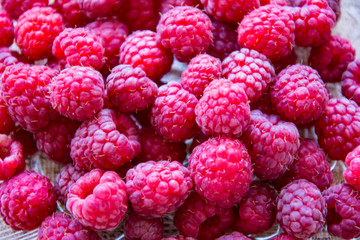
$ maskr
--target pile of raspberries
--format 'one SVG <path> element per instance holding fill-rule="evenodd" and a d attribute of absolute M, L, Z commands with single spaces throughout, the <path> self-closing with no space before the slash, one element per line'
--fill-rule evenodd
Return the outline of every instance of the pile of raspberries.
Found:
<path fill-rule="evenodd" d="M 101 232 L 122 228 L 125 240 L 231 240 L 254 239 L 278 224 L 281 234 L 270 239 L 284 240 L 308 239 L 322 231 L 343 239 L 360 238 L 360 59 L 355 59 L 355 50 L 347 39 L 332 34 L 332 29 L 340 17 L 340 0 L 54 0 L 0 0 L 0 216 L 14 230 L 28 231 L 39 228 L 37 240 L 99 240 Z M 55 181 L 29 168 L 25 162 L 40 151 L 48 161 L 56 161 L 62 168 Z M 343 162 L 345 183 L 334 184 L 329 160 Z M 164 222 L 172 220 L 179 235 L 166 236 Z M 342 97 L 334 97 L 328 88 L 341 83 Z M 175 73 L 179 62 L 184 62 L 185 70 Z M 305 48 L 309 53 L 306 59 L 299 57 Z"/>

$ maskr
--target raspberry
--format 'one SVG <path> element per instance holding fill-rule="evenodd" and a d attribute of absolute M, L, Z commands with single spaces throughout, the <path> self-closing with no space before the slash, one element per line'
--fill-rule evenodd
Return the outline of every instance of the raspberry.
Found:
<path fill-rule="evenodd" d="M 111 74 L 107 77 L 106 82 L 106 86 L 108 99 L 114 107 L 122 112 L 133 112 L 140 111 L 145 109 L 153 104 L 157 95 L 158 89 L 157 85 L 152 80 L 147 77 L 145 73 L 142 69 L 138 67 L 134 68 L 129 65 L 118 65 L 112 69 Z"/>
<path fill-rule="evenodd" d="M 101 240 L 101 239 L 96 232 L 88 228 L 83 226 L 80 222 L 69 215 L 65 213 L 57 213 L 47 217 L 41 224 L 38 235 L 38 240 L 49 240 L 47 239 L 56 240 L 64 240 L 68 239 L 79 240 L 83 239 L 94 240 Z"/>
<path fill-rule="evenodd" d="M 36 7 L 40 7 L 47 6 L 48 4 L 48 0 L 0 0 L 0 5 L 9 13 L 12 18 L 16 19 L 24 12 L 29 9 Z"/>
<path fill-rule="evenodd" d="M 151 218 L 157 218 L 165 216 L 176 211 L 184 202 L 189 195 L 193 186 L 188 169 L 182 166 L 179 162 L 173 161 L 172 162 L 164 161 L 156 162 L 152 161 L 138 164 L 134 168 L 129 170 L 126 175 L 126 190 L 133 209 L 140 216 Z"/>
<path fill-rule="evenodd" d="M 360 192 L 354 189 L 348 184 L 339 184 L 330 187 L 330 188 L 324 191 L 323 195 L 326 201 L 328 212 L 326 220 L 327 222 L 327 229 L 329 233 L 335 236 L 345 239 L 358 238 L 360 235 Z"/>
<path fill-rule="evenodd" d="M 51 56 L 52 52 L 52 47 L 54 40 L 64 29 L 62 16 L 58 13 L 56 13 L 56 10 L 50 7 L 35 7 L 23 13 L 19 18 L 17 24 L 15 28 L 15 38 L 16 42 L 24 55 L 28 57 L 33 60 L 37 60 L 45 58 Z"/>
<path fill-rule="evenodd" d="M 0 96 L 0 134 L 8 134 L 15 130 L 15 124 L 12 120 L 8 112 L 6 104 L 4 102 Z"/>
<path fill-rule="evenodd" d="M 163 222 L 162 218 L 151 219 L 147 219 L 142 217 L 138 215 L 134 212 L 130 212 L 127 216 L 125 220 L 124 227 L 124 231 L 125 239 L 128 240 L 157 240 L 162 239 L 164 230 Z"/>
<path fill-rule="evenodd" d="M 313 184 L 303 179 L 294 181 L 283 188 L 277 198 L 277 214 L 276 218 L 280 226 L 285 232 L 294 237 L 302 239 L 309 238 L 320 232 L 326 223 L 326 217 L 327 211 L 325 198 L 321 195 L 321 191 Z"/>
<path fill-rule="evenodd" d="M 258 110 L 253 110 L 251 113 L 251 121 L 244 134 L 243 140 L 249 152 L 254 168 L 255 175 L 261 179 L 269 179 L 267 180 L 275 179 L 282 175 L 293 162 L 295 156 L 300 144 L 299 139 L 299 131 L 293 123 L 280 120 L 280 117 L 276 115 L 267 115 Z"/>
<path fill-rule="evenodd" d="M 3 72 L 4 72 L 6 67 L 10 65 L 13 65 L 18 63 L 18 59 L 14 56 L 8 47 L 0 47 L 0 77 Z"/>
<path fill-rule="evenodd" d="M 132 168 L 135 166 L 132 162 L 127 162 L 118 169 L 117 168 L 116 173 L 124 180 L 125 180 L 127 172 Z"/>
<path fill-rule="evenodd" d="M 275 69 L 275 71 L 277 74 L 281 72 L 284 69 L 290 66 L 291 65 L 295 65 L 297 62 L 298 57 L 295 51 L 293 50 L 290 54 L 278 60 L 272 62 Z"/>
<path fill-rule="evenodd" d="M 266 5 L 259 8 L 246 15 L 239 25 L 238 30 L 238 42 L 240 46 L 247 48 L 256 50 L 272 60 L 278 60 L 290 54 L 295 43 L 295 25 L 292 14 L 284 8 L 279 6 L 270 4 L 271 5 Z"/>
<path fill-rule="evenodd" d="M 229 56 L 222 61 L 222 73 L 223 77 L 233 82 L 234 83 L 238 83 L 244 90 L 248 98 L 251 103 L 255 102 L 260 99 L 263 93 L 267 92 L 270 85 L 274 82 L 275 78 L 275 71 L 269 59 L 264 55 L 260 53 L 255 50 L 251 50 L 246 48 L 242 48 L 241 50 L 232 52 Z"/>
<path fill-rule="evenodd" d="M 161 1 L 153 0 L 131 0 L 126 2 L 124 10 L 124 19 L 126 24 L 132 31 L 141 30 L 148 30 L 155 31 L 158 22 L 160 17 L 158 9 L 158 5 Z"/>
<path fill-rule="evenodd" d="M 325 85 L 317 71 L 308 66 L 297 64 L 284 69 L 277 75 L 275 83 L 271 88 L 270 92 L 271 96 L 271 101 L 276 107 L 277 111 L 282 118 L 293 122 L 302 125 L 310 123 L 322 116 L 329 101 L 329 94 Z"/>
<path fill-rule="evenodd" d="M 298 239 L 291 236 L 283 233 L 284 234 L 280 234 L 275 237 L 271 238 L 271 240 L 298 240 Z"/>
<path fill-rule="evenodd" d="M 310 66 L 317 70 L 322 78 L 323 82 L 339 82 L 343 73 L 346 69 L 348 64 L 355 59 L 355 50 L 351 44 L 348 40 L 342 37 L 338 36 L 331 36 L 331 38 L 321 46 L 314 48 L 312 48 L 311 53 L 309 58 L 309 62 Z"/>
<path fill-rule="evenodd" d="M 70 149 L 71 147 L 70 155 L 76 165 L 82 169 L 87 170 L 95 168 L 100 168 L 110 170 L 116 170 L 121 166 L 132 159 L 135 155 L 139 153 L 141 147 L 140 142 L 140 138 L 138 134 L 139 129 L 131 118 L 126 115 L 120 113 L 116 114 L 115 110 L 103 109 L 92 118 L 87 120 L 82 123 L 75 133 L 74 137 L 71 142 Z"/>
<path fill-rule="evenodd" d="M 67 65 L 72 66 L 78 65 L 83 66 L 87 66 L 92 67 L 97 70 L 101 68 L 105 62 L 104 54 L 105 50 L 101 43 L 101 40 L 94 34 L 88 30 L 81 28 L 67 28 L 59 34 L 55 39 L 52 47 L 52 51 L 53 55 L 62 60 L 66 61 Z"/>
<path fill-rule="evenodd" d="M 5 46 L 9 46 L 13 43 L 14 39 L 14 28 L 13 23 L 9 15 L 5 9 L 1 8 L 0 11 L 0 34 L 1 36 L 0 41 L 0 45 L 1 47 Z"/>
<path fill-rule="evenodd" d="M 341 13 L 341 4 L 340 0 L 326 0 L 331 9 L 335 12 L 336 16 L 336 21 L 338 21 L 340 17 Z"/>
<path fill-rule="evenodd" d="M 315 122 L 315 129 L 318 139 L 319 144 L 328 155 L 328 157 L 334 160 L 344 160 L 347 154 L 357 146 L 360 145 L 360 130 L 358 127 L 360 123 L 360 108 L 355 102 L 344 98 L 331 98 L 329 101 L 323 116 Z"/>
<path fill-rule="evenodd" d="M 203 97 L 199 101 L 195 108 L 196 122 L 202 131 L 204 133 L 208 135 L 218 135 L 232 137 L 236 138 L 241 136 L 245 128 L 248 124 L 250 120 L 250 107 L 248 103 L 248 99 L 245 92 L 240 85 L 232 83 L 230 80 L 224 79 L 219 79 L 221 80 L 212 81 L 204 91 Z"/>
<path fill-rule="evenodd" d="M 278 114 L 276 108 L 276 106 L 271 103 L 270 91 L 269 93 L 269 91 L 265 93 L 264 93 L 260 99 L 257 102 L 250 104 L 250 108 L 254 110 L 259 110 L 264 113 L 270 115 L 276 115 Z"/>
<path fill-rule="evenodd" d="M 126 212 L 128 208 L 125 182 L 113 171 L 103 171 L 99 169 L 94 169 L 79 178 L 69 189 L 68 198 L 66 205 L 67 208 L 80 223 L 95 230 L 102 230 L 106 231 L 115 229 L 125 217 Z"/>
<path fill-rule="evenodd" d="M 57 112 L 51 107 L 50 100 L 50 85 L 51 79 L 55 76 L 56 72 L 45 66 L 30 66 L 22 64 L 7 66 L 1 78 L 1 94 L 4 101 L 8 108 L 9 114 L 14 122 L 29 131 L 35 131 L 47 125 L 52 120 L 58 116 Z"/>
<path fill-rule="evenodd" d="M 195 189 L 197 193 L 212 203 L 214 203 L 221 207 L 228 208 L 239 203 L 241 199 L 246 193 L 248 191 L 253 178 L 253 171 L 250 157 L 244 145 L 239 141 L 240 140 L 222 137 L 224 138 L 211 138 L 195 148 L 189 158 L 189 168 L 191 176 L 195 184 Z"/>
<path fill-rule="evenodd" d="M 226 233 L 229 229 L 234 220 L 234 216 L 232 208 L 228 208 L 226 209 L 212 204 L 202 198 L 194 192 L 189 196 L 185 202 L 179 209 L 175 214 L 174 220 L 174 224 L 181 234 L 188 237 L 192 237 L 201 240 L 210 239 L 214 239 Z"/>
<path fill-rule="evenodd" d="M 56 178 L 54 186 L 58 201 L 63 204 L 65 205 L 67 200 L 67 196 L 70 186 L 74 183 L 82 176 L 87 173 L 76 166 L 74 166 L 71 164 L 66 164 L 56 176 Z"/>
<path fill-rule="evenodd" d="M 50 100 L 53 108 L 63 115 L 74 120 L 83 121 L 92 117 L 104 107 L 104 81 L 102 75 L 97 71 L 89 67 L 73 66 L 74 67 L 65 68 L 52 80 Z"/>
<path fill-rule="evenodd" d="M 204 6 L 204 8 L 207 14 L 214 16 L 217 20 L 231 22 L 240 22 L 243 18 L 246 15 L 252 11 L 260 6 L 260 0 L 229 0 L 225 1 L 207 0 L 199 0 Z"/>
<path fill-rule="evenodd" d="M 201 54 L 191 59 L 189 64 L 186 69 L 182 72 L 181 77 L 181 84 L 184 89 L 195 95 L 198 99 L 202 97 L 204 89 L 208 86 L 211 81 L 221 78 L 221 63 L 218 59 L 206 54 Z"/>
<path fill-rule="evenodd" d="M 355 59 L 355 60 L 348 64 L 347 67 L 346 71 L 342 74 L 341 83 L 341 87 L 342 93 L 345 97 L 354 101 L 358 104 L 360 103 L 360 59 Z"/>
<path fill-rule="evenodd" d="M 281 6 L 291 6 L 291 2 L 290 4 L 289 0 L 260 0 L 260 5 L 262 5 L 273 4 Z"/>
<path fill-rule="evenodd" d="M 23 147 L 21 143 L 17 141 L 12 140 L 10 137 L 4 134 L 0 134 L 0 180 L 5 180 L 10 178 L 14 175 L 24 170 L 25 166 L 25 162 L 22 149 L 23 149 Z"/>
<path fill-rule="evenodd" d="M 6 224 L 10 225 L 11 228 L 15 230 L 32 230 L 40 226 L 42 221 L 56 210 L 56 198 L 55 191 L 48 178 L 36 172 L 26 170 L 6 181 L 0 185 L 0 213 Z"/>
<path fill-rule="evenodd" d="M 360 146 L 356 146 L 352 151 L 347 154 L 345 161 L 349 168 L 348 168 L 344 171 L 343 175 L 347 183 L 357 190 L 360 190 L 360 172 L 359 168 L 360 164 Z"/>
<path fill-rule="evenodd" d="M 159 82 L 161 77 L 169 71 L 171 67 L 173 60 L 173 56 L 170 51 L 166 49 L 160 44 L 156 42 L 156 33 L 148 30 L 142 31 L 137 31 L 128 36 L 125 41 L 120 48 L 120 64 L 128 64 L 135 68 L 138 67 L 145 71 L 147 77 L 151 78 L 154 81 Z"/>
<path fill-rule="evenodd" d="M 190 146 L 189 151 L 189 153 L 192 153 L 195 148 L 196 147 L 202 143 L 208 140 L 211 136 L 207 135 L 200 131 L 199 131 L 193 139 Z"/>
<path fill-rule="evenodd" d="M 221 236 L 221 237 L 215 239 L 218 240 L 250 240 L 253 238 L 249 238 L 243 235 L 242 233 L 238 232 L 233 232 L 230 234 Z"/>
<path fill-rule="evenodd" d="M 257 181 L 255 181 L 251 184 L 250 189 L 246 195 L 242 198 L 239 204 L 239 218 L 235 220 L 234 226 L 236 230 L 246 235 L 251 234 L 255 234 L 264 232 L 269 229 L 273 224 L 275 222 L 276 210 L 275 202 L 277 195 L 276 191 L 270 185 Z"/>
<path fill-rule="evenodd" d="M 206 52 L 210 45 L 213 37 L 212 32 L 212 26 L 211 21 L 207 15 L 200 10 L 196 8 L 188 6 L 179 6 L 174 8 L 162 15 L 156 29 L 158 34 L 158 42 L 162 44 L 165 48 L 170 48 L 176 59 L 182 62 L 186 62 L 198 54 Z"/>
<path fill-rule="evenodd" d="M 194 95 L 183 89 L 179 83 L 173 81 L 160 87 L 158 92 L 158 96 L 155 100 L 154 106 L 152 107 L 151 118 L 151 123 L 154 127 L 156 131 L 166 139 L 170 141 L 178 142 L 182 142 L 187 139 L 194 137 L 198 130 L 195 120 L 195 106 L 197 105 L 198 101 Z"/>
<path fill-rule="evenodd" d="M 89 18 L 93 19 L 115 15 L 118 13 L 122 6 L 125 0 L 77 0 L 77 2 L 80 8 L 85 14 Z"/>
<path fill-rule="evenodd" d="M 53 8 L 54 6 L 57 10 L 63 17 L 64 24 L 68 27 L 78 27 L 83 26 L 88 22 L 90 21 L 86 16 L 84 12 L 83 12 L 78 4 L 77 0 L 55 0 L 54 3 Z"/>
<path fill-rule="evenodd" d="M 190 237 L 185 237 L 182 235 L 172 235 L 174 236 L 170 236 L 166 238 L 161 239 L 163 240 L 195 240 L 194 238 Z"/>
<path fill-rule="evenodd" d="M 11 138 L 21 143 L 23 147 L 23 153 L 24 159 L 38 151 L 36 144 L 36 143 L 33 138 L 33 133 L 29 132 L 25 130 L 20 127 L 16 127 L 16 128 L 12 133 Z"/>
<path fill-rule="evenodd" d="M 173 8 L 179 6 L 189 6 L 196 7 L 200 5 L 200 0 L 163 0 L 162 2 L 161 0 L 159 12 L 162 14 L 166 13 L 167 12 Z"/>
<path fill-rule="evenodd" d="M 132 115 L 136 120 L 142 127 L 152 127 L 150 120 L 150 118 L 152 106 L 144 110 L 136 112 L 133 112 Z"/>

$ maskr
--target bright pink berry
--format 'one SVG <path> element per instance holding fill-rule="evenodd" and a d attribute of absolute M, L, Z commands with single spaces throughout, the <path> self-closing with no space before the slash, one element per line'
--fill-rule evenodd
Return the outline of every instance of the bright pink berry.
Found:
<path fill-rule="evenodd" d="M 200 0 L 162 0 L 160 4 L 159 12 L 162 14 L 166 13 L 167 12 L 175 7 L 180 6 L 187 6 L 198 7 L 200 4 Z"/>
<path fill-rule="evenodd" d="M 125 0 L 77 0 L 77 2 L 80 8 L 85 15 L 90 18 L 93 19 L 112 16 L 118 14 L 119 10 L 123 7 L 123 2 L 124 4 Z"/>
<path fill-rule="evenodd" d="M 56 8 L 59 13 L 63 16 L 63 20 L 66 27 L 79 27 L 83 26 L 90 21 L 85 14 L 81 9 L 77 1 L 79 0 L 55 0 L 53 7 Z"/>
<path fill-rule="evenodd" d="M 13 140 L 8 136 L 4 134 L 0 134 L 0 180 L 5 180 L 10 178 L 14 175 L 23 171 L 25 167 L 25 162 L 23 154 L 23 147 L 21 143 L 17 141 Z"/>
<path fill-rule="evenodd" d="M 358 104 L 360 103 L 360 59 L 355 59 L 355 60 L 348 64 L 346 71 L 342 74 L 341 83 L 341 87 L 342 93 L 345 97 L 354 101 Z"/>
<path fill-rule="evenodd" d="M 12 21 L 9 15 L 5 9 L 1 8 L 0 9 L 0 36 L 1 34 L 0 45 L 1 47 L 5 46 L 9 46 L 13 43 L 14 39 L 14 26 Z"/>
<path fill-rule="evenodd" d="M 344 171 L 343 175 L 347 183 L 351 185 L 354 189 L 360 190 L 360 146 L 356 146 L 352 151 L 348 153 L 345 159 L 345 161 L 349 168 L 348 168 Z"/>
<path fill-rule="evenodd" d="M 16 64 L 19 62 L 18 60 L 12 53 L 8 47 L 0 47 L 0 77 L 5 70 L 5 69 L 7 66 Z"/>
<path fill-rule="evenodd" d="M 253 238 L 249 238 L 243 235 L 242 233 L 238 232 L 233 232 L 230 234 L 224 235 L 218 238 L 215 239 L 218 240 L 250 240 Z"/>
<path fill-rule="evenodd" d="M 11 118 L 8 112 L 6 104 L 4 102 L 0 96 L 0 134 L 9 134 L 13 131 L 15 130 L 15 124 Z"/>
<path fill-rule="evenodd" d="M 48 4 L 48 0 L 2 0 L 0 1 L 2 8 L 3 8 L 9 13 L 12 18 L 17 19 L 21 14 L 29 9 L 36 7 L 40 7 L 47 6 Z"/>
<path fill-rule="evenodd" d="M 124 230 L 125 240 L 158 240 L 162 239 L 164 231 L 164 227 L 162 218 L 150 218 L 150 219 L 139 216 L 135 212 L 131 211 L 127 216 L 124 222 Z"/>

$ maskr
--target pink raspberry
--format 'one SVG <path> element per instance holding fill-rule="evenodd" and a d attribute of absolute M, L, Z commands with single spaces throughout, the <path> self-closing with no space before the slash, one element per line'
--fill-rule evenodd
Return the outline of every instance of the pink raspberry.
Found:
<path fill-rule="evenodd" d="M 181 234 L 188 237 L 192 237 L 201 240 L 210 239 L 214 239 L 224 234 L 229 230 L 234 219 L 234 214 L 232 208 L 222 208 L 218 206 L 212 204 L 207 201 L 194 192 L 193 192 L 175 214 L 174 220 L 174 224 Z M 187 238 L 184 239 L 188 240 Z"/>
<path fill-rule="evenodd" d="M 345 97 L 354 101 L 358 104 L 360 104 L 360 59 L 355 59 L 355 60 L 348 64 L 347 67 L 346 71 L 342 74 L 341 83 L 341 87 L 342 93 Z"/>
<path fill-rule="evenodd" d="M 107 231 L 115 229 L 125 217 L 126 212 L 128 208 L 125 182 L 113 171 L 103 171 L 99 169 L 93 169 L 93 170 L 80 177 L 69 189 L 68 198 L 66 205 L 67 208 L 81 224 L 94 230 L 100 230 Z"/>
<path fill-rule="evenodd" d="M 344 171 L 343 175 L 347 183 L 357 190 L 360 190 L 360 146 L 358 146 L 348 153 L 345 159 L 346 164 L 350 167 Z"/>
<path fill-rule="evenodd" d="M 175 7 L 180 6 L 187 6 L 198 7 L 200 4 L 200 0 L 162 0 L 160 4 L 160 8 L 159 11 L 162 15 L 163 14 L 167 12 Z"/>
<path fill-rule="evenodd" d="M 221 236 L 221 237 L 215 239 L 218 240 L 250 240 L 253 238 L 249 238 L 243 235 L 242 233 L 238 232 L 233 232 L 230 234 Z"/>
<path fill-rule="evenodd" d="M 59 13 L 63 16 L 63 20 L 66 27 L 77 27 L 84 26 L 86 23 L 90 21 L 85 14 L 81 9 L 77 1 L 79 0 L 55 0 L 54 4 L 54 8 L 56 8 Z"/>
<path fill-rule="evenodd" d="M 191 176 L 195 184 L 195 189 L 198 194 L 206 199 L 210 202 L 225 208 L 229 208 L 239 203 L 241 199 L 246 193 L 248 191 L 253 178 L 253 171 L 250 157 L 244 145 L 238 139 L 224 138 L 211 138 L 195 148 L 189 158 L 189 168 Z"/>
<path fill-rule="evenodd" d="M 11 118 L 11 117 L 8 112 L 7 107 L 5 103 L 0 96 L 0 134 L 8 134 L 15 130 L 15 124 Z"/>
<path fill-rule="evenodd" d="M 320 190 L 313 184 L 304 179 L 294 181 L 283 188 L 277 198 L 277 214 L 276 218 L 282 230 L 283 230 L 291 236 L 302 239 L 309 238 L 322 230 L 326 223 L 326 213 L 327 215 L 326 201 L 323 197 Z"/>
<path fill-rule="evenodd" d="M 268 91 L 270 85 L 274 82 L 275 78 L 275 71 L 269 59 L 264 55 L 260 53 L 255 50 L 251 50 L 246 48 L 243 48 L 238 51 L 234 51 L 227 57 L 222 61 L 222 73 L 223 77 L 233 82 L 234 83 L 238 83 L 244 90 L 251 104 L 252 103 L 258 101 L 264 93 Z"/>
<path fill-rule="evenodd" d="M 173 61 L 173 56 L 169 50 L 164 48 L 162 45 L 156 42 L 156 33 L 148 30 L 138 31 L 134 32 L 126 38 L 125 42 L 121 45 L 120 50 L 120 64 L 128 64 L 135 68 L 138 67 L 145 71 L 147 77 L 158 83 L 163 75 L 170 71 L 171 65 Z"/>
<path fill-rule="evenodd" d="M 331 38 L 321 46 L 314 48 L 312 48 L 311 53 L 309 58 L 309 62 L 310 66 L 317 70 L 322 78 L 323 82 L 339 82 L 343 73 L 346 69 L 348 64 L 355 59 L 355 50 L 351 44 L 348 40 L 342 37 L 338 36 L 331 36 Z"/>
<path fill-rule="evenodd" d="M 221 78 L 221 63 L 218 59 L 211 56 L 207 54 L 201 54 L 191 59 L 189 64 L 186 69 L 182 72 L 181 77 L 181 84 L 183 88 L 193 94 L 199 99 L 202 97 L 204 90 L 209 84 L 212 81 Z"/>
<path fill-rule="evenodd" d="M 0 5 L 9 13 L 12 18 L 16 19 L 24 12 L 29 9 L 36 7 L 40 7 L 47 6 L 48 4 L 48 0 L 0 0 Z"/>
<path fill-rule="evenodd" d="M 245 92 L 240 85 L 232 83 L 230 80 L 224 79 L 219 79 L 221 80 L 212 81 L 204 91 L 203 97 L 199 101 L 195 108 L 196 122 L 202 131 L 204 133 L 208 135 L 216 135 L 232 137 L 236 138 L 241 136 L 245 128 L 248 124 L 250 120 L 250 107 L 248 103 L 248 99 Z"/>
<path fill-rule="evenodd" d="M 16 64 L 19 62 L 18 60 L 12 53 L 8 47 L 0 47 L 0 77 L 5 70 L 5 69 L 7 66 Z"/>
<path fill-rule="evenodd" d="M 151 161 L 138 164 L 134 168 L 129 170 L 126 175 L 126 191 L 129 197 L 130 202 L 133 209 L 138 215 L 148 218 L 157 218 L 165 216 L 176 211 L 184 202 L 191 192 L 193 185 L 190 175 L 189 170 L 181 165 L 179 162 L 174 161 L 170 162 L 166 161 L 161 161 L 157 162 Z"/>
<path fill-rule="evenodd" d="M 0 41 L 0 45 L 1 47 L 5 46 L 9 46 L 13 43 L 14 39 L 14 26 L 12 21 L 9 15 L 5 9 L 1 8 L 0 9 L 0 34 L 1 36 Z"/>
<path fill-rule="evenodd" d="M 249 152 L 254 168 L 254 173 L 261 179 L 267 179 L 269 180 L 278 178 L 280 175 L 284 174 L 287 169 L 293 162 L 300 144 L 299 139 L 299 131 L 293 123 L 280 120 L 280 117 L 276 115 L 267 115 L 258 110 L 253 110 L 251 113 L 251 121 L 244 134 L 243 140 Z"/>
<path fill-rule="evenodd" d="M 67 28 L 59 34 L 55 39 L 52 47 L 52 51 L 53 55 L 62 60 L 65 60 L 68 66 L 76 66 L 76 65 L 92 67 L 97 70 L 101 68 L 104 64 L 105 60 L 104 56 L 105 50 L 101 43 L 101 40 L 94 34 L 88 30 L 81 28 Z"/>
<path fill-rule="evenodd" d="M 42 221 L 56 210 L 56 196 L 55 191 L 48 178 L 34 171 L 30 171 L 26 170 L 16 175 L 10 179 L 4 182 L 0 186 L 0 213 L 5 223 L 9 225 L 14 230 L 32 230 L 40 226 Z"/>
<path fill-rule="evenodd" d="M 20 127 L 16 127 L 16 129 L 12 132 L 11 137 L 13 139 L 21 143 L 23 147 L 23 153 L 24 159 L 32 155 L 38 151 L 36 144 L 36 143 L 33 138 L 33 133 L 27 131 Z"/>
<path fill-rule="evenodd" d="M 51 90 L 50 101 L 54 109 L 64 116 L 79 121 L 83 121 L 92 117 L 104 107 L 104 81 L 102 75 L 97 71 L 89 67 L 74 66 L 72 67 L 66 68 L 59 73 L 52 81 Z"/>
<path fill-rule="evenodd" d="M 298 240 L 298 239 L 284 233 L 282 234 L 280 234 L 275 237 L 271 238 L 271 240 Z"/>
<path fill-rule="evenodd" d="M 80 8 L 85 15 L 90 18 L 93 19 L 112 16 L 117 14 L 122 7 L 125 0 L 77 0 L 77 2 Z"/>
<path fill-rule="evenodd" d="M 13 140 L 8 136 L 4 134 L 0 134 L 0 180 L 5 180 L 10 178 L 14 175 L 23 171 L 25 167 L 25 162 L 23 154 L 23 147 L 21 143 L 17 141 Z"/>
<path fill-rule="evenodd" d="M 149 219 L 142 217 L 138 215 L 134 212 L 133 211 L 129 213 L 128 214 L 124 222 L 124 230 L 125 240 L 157 240 L 162 239 L 164 231 L 164 227 L 162 218 L 155 218 Z"/>
<path fill-rule="evenodd" d="M 118 65 L 112 69 L 111 74 L 107 77 L 106 82 L 107 95 L 108 99 L 113 106 L 115 108 L 123 112 L 135 112 L 140 111 L 145 109 L 153 104 L 157 95 L 158 89 L 156 83 L 146 76 L 145 72 L 139 67 L 134 68 L 129 65 Z"/>
<path fill-rule="evenodd" d="M 57 213 L 47 217 L 41 224 L 39 231 L 37 240 L 64 240 L 68 239 L 79 240 L 85 239 L 92 240 L 101 240 L 98 234 L 94 231 L 88 228 L 83 226 L 79 221 L 75 219 L 71 216 L 65 213 Z"/>
<path fill-rule="evenodd" d="M 272 60 L 278 60 L 290 54 L 295 43 L 295 23 L 293 19 L 293 15 L 286 9 L 280 6 L 269 4 L 271 5 L 266 5 L 254 10 L 244 17 L 238 28 L 238 42 L 240 46 L 247 48 L 256 50 Z"/>
<path fill-rule="evenodd" d="M 355 102 L 342 97 L 343 98 L 331 98 L 323 116 L 315 122 L 315 129 L 318 139 L 319 144 L 324 150 L 327 153 L 328 157 L 334 160 L 344 160 L 347 154 L 360 144 L 360 131 L 359 127 L 360 121 L 360 108 Z"/>
<path fill-rule="evenodd" d="M 131 31 L 142 30 L 148 30 L 155 31 L 158 22 L 160 17 L 158 9 L 160 1 L 156 0 L 131 0 L 127 1 L 124 7 L 124 11 L 123 15 L 125 23 Z"/>
<path fill-rule="evenodd" d="M 197 105 L 198 101 L 195 96 L 182 88 L 180 83 L 173 81 L 160 87 L 158 93 L 158 95 L 152 108 L 151 117 L 151 123 L 159 134 L 169 141 L 178 142 L 182 142 L 195 136 L 198 130 L 195 120 L 195 106 Z"/>
<path fill-rule="evenodd" d="M 170 48 L 176 59 L 182 62 L 186 62 L 198 54 L 206 52 L 210 45 L 213 37 L 212 32 L 212 26 L 211 21 L 207 15 L 200 10 L 196 8 L 188 6 L 179 6 L 174 8 L 162 15 L 156 29 L 158 34 L 158 42 L 162 44 L 165 48 Z"/>
<path fill-rule="evenodd" d="M 173 235 L 166 238 L 161 239 L 163 240 L 195 240 L 194 238 L 190 237 L 186 237 L 182 235 Z"/>
<path fill-rule="evenodd" d="M 82 169 L 87 170 L 98 168 L 109 170 L 116 170 L 121 166 L 132 159 L 136 155 L 141 151 L 140 138 L 138 134 L 139 129 L 134 121 L 129 117 L 121 113 L 117 113 L 113 110 L 107 109 L 103 109 L 93 117 L 83 122 L 77 130 L 71 142 L 70 149 L 70 155 L 76 165 Z"/>

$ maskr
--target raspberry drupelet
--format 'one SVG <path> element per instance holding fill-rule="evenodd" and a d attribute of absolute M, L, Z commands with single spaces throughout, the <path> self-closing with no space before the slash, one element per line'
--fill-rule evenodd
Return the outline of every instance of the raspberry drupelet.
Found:
<path fill-rule="evenodd" d="M 112 16 L 118 14 L 119 10 L 123 7 L 123 2 L 124 4 L 125 0 L 77 0 L 77 2 L 82 12 L 88 17 L 92 19 L 93 19 Z"/>
<path fill-rule="evenodd" d="M 5 70 L 5 69 L 7 66 L 17 64 L 19 61 L 12 53 L 8 47 L 1 47 L 0 50 L 0 77 Z"/>
<path fill-rule="evenodd" d="M 2 47 L 6 46 L 6 47 L 10 46 L 13 43 L 14 39 L 14 26 L 12 20 L 6 10 L 2 8 L 0 8 L 0 33 L 1 37 L 0 42 L 0 46 Z"/>
<path fill-rule="evenodd" d="M 0 96 L 0 134 L 9 134 L 13 131 L 15 130 L 15 124 L 13 120 L 11 118 L 8 112 L 7 107 L 5 103 Z"/>
<path fill-rule="evenodd" d="M 10 14 L 11 18 L 16 19 L 24 12 L 32 8 L 37 7 L 43 7 L 48 5 L 48 0 L 0 0 L 0 5 Z"/>
<path fill-rule="evenodd" d="M 4 134 L 0 134 L 0 180 L 5 180 L 10 178 L 14 175 L 24 170 L 25 166 L 25 162 L 23 154 L 23 147 L 21 143 L 12 139 L 8 136 Z"/>
<path fill-rule="evenodd" d="M 345 159 L 345 161 L 348 167 L 344 172 L 343 175 L 347 183 L 351 185 L 354 189 L 360 190 L 360 146 L 356 146 L 352 151 L 348 153 Z"/>
<path fill-rule="evenodd" d="M 341 83 L 341 87 L 342 93 L 345 97 L 354 101 L 358 104 L 360 104 L 360 59 L 355 59 L 355 60 L 348 64 L 346 71 L 342 74 Z"/>
<path fill-rule="evenodd" d="M 152 218 L 150 219 L 142 217 L 138 215 L 132 210 L 125 219 L 124 224 L 124 230 L 125 240 L 159 240 L 163 238 L 164 227 L 162 218 Z"/>

